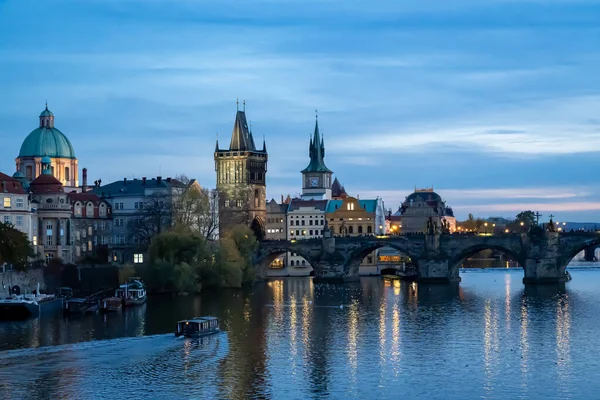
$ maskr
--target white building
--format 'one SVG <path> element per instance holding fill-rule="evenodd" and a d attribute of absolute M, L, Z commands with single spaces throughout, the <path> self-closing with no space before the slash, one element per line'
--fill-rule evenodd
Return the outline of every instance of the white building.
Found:
<path fill-rule="evenodd" d="M 21 173 L 17 172 L 13 177 L 0 173 L 0 199 L 2 202 L 0 205 L 0 222 L 12 224 L 18 230 L 26 234 L 29 240 L 33 243 L 34 247 L 37 245 L 36 233 L 35 235 L 36 226 L 33 222 L 33 213 L 28 192 L 23 184 Z"/>

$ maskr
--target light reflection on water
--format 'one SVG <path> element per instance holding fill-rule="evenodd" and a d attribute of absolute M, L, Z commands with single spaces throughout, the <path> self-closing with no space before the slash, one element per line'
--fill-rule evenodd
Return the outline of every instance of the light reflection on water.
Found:
<path fill-rule="evenodd" d="M 128 398 L 281 398 L 288 399 L 331 398 L 428 398 L 592 398 L 600 389 L 596 376 L 596 349 L 600 343 L 600 319 L 595 317 L 600 310 L 600 270 L 572 269 L 573 280 L 567 284 L 532 287 L 522 285 L 522 271 L 504 269 L 500 271 L 463 273 L 461 285 L 430 285 L 391 282 L 378 278 L 365 278 L 357 283 L 342 285 L 314 285 L 308 277 L 276 280 L 247 292 L 206 293 L 201 297 L 152 297 L 146 305 L 115 314 L 73 318 L 48 318 L 0 324 L 0 398 L 60 397 L 65 398 L 121 398 L 125 390 Z M 227 333 L 202 342 L 175 339 L 171 333 L 175 321 L 195 315 L 217 315 Z"/>

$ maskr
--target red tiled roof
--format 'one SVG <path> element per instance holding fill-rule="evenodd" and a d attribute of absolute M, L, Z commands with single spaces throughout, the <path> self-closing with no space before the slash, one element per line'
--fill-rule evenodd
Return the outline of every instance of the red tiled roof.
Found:
<path fill-rule="evenodd" d="M 67 194 L 71 202 L 77 201 L 81 201 L 83 202 L 88 201 L 92 201 L 96 203 L 101 202 L 102 200 L 98 195 L 92 192 L 78 193 L 76 192 L 72 192 Z"/>
<path fill-rule="evenodd" d="M 58 193 L 63 191 L 62 184 L 60 181 L 53 176 L 48 174 L 42 174 L 30 183 L 30 188 L 33 193 Z"/>
<path fill-rule="evenodd" d="M 14 178 L 10 176 L 0 172 L 0 192 L 16 194 L 26 194 L 26 192 L 23 188 L 21 182 Z"/>

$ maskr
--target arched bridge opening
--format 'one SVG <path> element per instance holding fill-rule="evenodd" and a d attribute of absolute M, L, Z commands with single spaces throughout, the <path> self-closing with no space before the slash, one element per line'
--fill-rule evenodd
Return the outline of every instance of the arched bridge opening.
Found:
<path fill-rule="evenodd" d="M 600 245 L 600 234 L 596 237 L 593 237 L 575 244 L 561 246 L 561 254 L 559 262 L 559 277 L 566 273 L 566 269 L 570 267 L 576 267 L 573 262 L 578 259 L 579 254 L 583 256 L 581 261 L 598 261 L 598 258 L 588 260 L 584 258 L 590 257 L 589 253 L 595 257 L 595 251 Z"/>
<path fill-rule="evenodd" d="M 503 246 L 483 243 L 477 245 L 471 246 L 463 250 L 453 258 L 449 260 L 450 277 L 459 278 L 461 268 L 469 269 L 504 268 L 524 268 L 525 263 L 521 255 L 511 249 Z"/>
<path fill-rule="evenodd" d="M 399 271 L 404 271 L 408 268 L 413 267 L 416 274 L 416 268 L 414 263 L 413 256 L 410 252 L 408 242 L 404 243 L 392 243 L 385 241 L 377 241 L 366 243 L 353 251 L 348 255 L 345 267 L 345 272 L 347 276 L 395 274 Z"/>
<path fill-rule="evenodd" d="M 271 277 L 296 276 L 307 276 L 314 275 L 312 260 L 309 253 L 297 248 L 287 246 L 274 249 L 270 249 L 262 254 L 256 261 L 259 267 L 265 271 L 265 277 Z"/>

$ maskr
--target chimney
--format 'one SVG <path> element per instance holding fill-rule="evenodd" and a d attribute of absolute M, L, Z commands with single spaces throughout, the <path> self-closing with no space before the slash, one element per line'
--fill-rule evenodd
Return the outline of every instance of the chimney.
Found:
<path fill-rule="evenodd" d="M 162 177 L 161 176 L 157 176 L 157 185 L 160 185 L 162 181 Z"/>
<path fill-rule="evenodd" d="M 284 204 L 284 197 L 282 193 L 281 198 L 281 204 Z"/>
<path fill-rule="evenodd" d="M 166 178 L 167 183 L 171 183 L 171 177 L 167 177 L 169 178 Z"/>
<path fill-rule="evenodd" d="M 83 168 L 82 171 L 82 192 L 86 192 L 87 188 L 87 168 Z"/>
<path fill-rule="evenodd" d="M 142 185 L 145 185 L 146 183 L 146 177 L 142 177 Z"/>
<path fill-rule="evenodd" d="M 124 185 L 128 184 L 127 183 L 127 178 L 124 178 Z"/>

